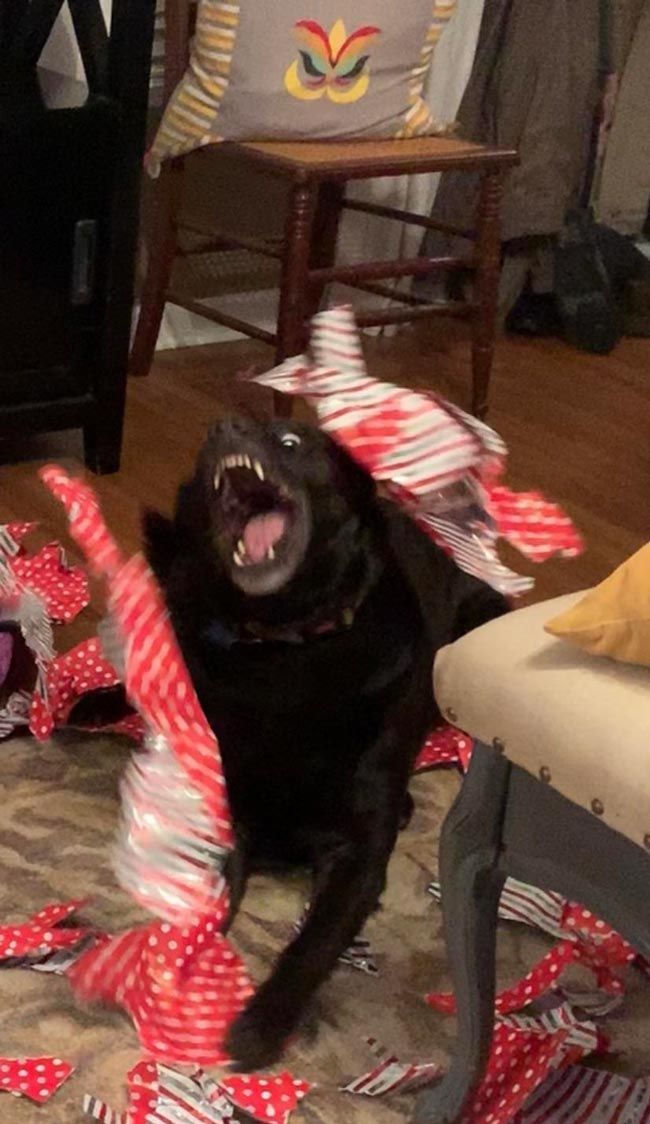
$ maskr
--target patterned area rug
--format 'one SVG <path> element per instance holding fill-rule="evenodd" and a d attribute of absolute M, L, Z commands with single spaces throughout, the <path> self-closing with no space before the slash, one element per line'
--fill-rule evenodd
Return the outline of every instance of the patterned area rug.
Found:
<path fill-rule="evenodd" d="M 383 909 L 370 921 L 366 932 L 378 959 L 381 973 L 374 978 L 341 965 L 318 996 L 318 1027 L 309 1027 L 285 1056 L 286 1067 L 320 1086 L 302 1104 L 293 1117 L 297 1124 L 399 1124 L 410 1119 L 414 1102 L 410 1094 L 371 1100 L 338 1092 L 339 1083 L 372 1067 L 364 1038 L 372 1034 L 406 1061 L 447 1061 L 453 1045 L 454 1023 L 428 1009 L 421 998 L 425 992 L 449 987 L 439 911 L 425 891 L 435 871 L 439 826 L 460 782 L 455 771 L 439 770 L 414 779 L 412 790 L 417 806 L 411 825 L 401 836 L 391 867 Z M 115 882 L 110 865 L 110 850 L 116 821 L 118 779 L 131 749 L 123 740 L 104 736 L 91 738 L 68 735 L 42 746 L 25 737 L 0 745 L 0 921 L 22 920 L 50 901 L 89 897 L 83 919 L 111 932 L 136 923 L 142 917 Z M 48 1104 L 40 1107 L 0 1092 L 0 1124 L 83 1124 L 81 1104 L 85 1091 L 100 1097 L 116 1108 L 125 1108 L 125 1074 L 139 1057 L 138 1044 L 129 1020 L 119 1012 L 77 1004 L 65 979 L 31 971 L 0 971 L 0 1055 L 58 1055 L 75 1065 L 75 1072 Z M 232 934 L 254 977 L 261 980 L 290 934 L 308 891 L 303 878 L 258 877 L 252 881 Z M 619 1069 L 636 1074 L 650 1071 L 650 991 L 633 977 L 623 1016 L 612 1025 L 615 1049 L 625 1051 Z M 500 985 L 519 979 L 548 946 L 544 939 L 517 926 L 501 925 L 499 948 Z"/>

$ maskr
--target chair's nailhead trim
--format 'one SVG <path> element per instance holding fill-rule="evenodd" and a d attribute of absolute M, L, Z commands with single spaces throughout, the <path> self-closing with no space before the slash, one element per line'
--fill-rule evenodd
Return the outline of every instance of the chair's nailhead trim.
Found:
<path fill-rule="evenodd" d="M 604 806 L 601 800 L 597 798 L 592 800 L 591 807 L 592 811 L 595 815 L 602 816 L 604 813 Z"/>
<path fill-rule="evenodd" d="M 459 720 L 456 712 L 450 707 L 446 709 L 446 715 L 448 719 L 451 723 L 455 723 Z"/>
<path fill-rule="evenodd" d="M 493 749 L 499 754 L 503 754 L 505 751 L 505 744 L 499 737 L 495 737 L 492 742 Z"/>
<path fill-rule="evenodd" d="M 541 781 L 547 784 L 551 782 L 551 773 L 550 769 L 546 766 L 542 766 L 539 770 L 539 776 Z"/>

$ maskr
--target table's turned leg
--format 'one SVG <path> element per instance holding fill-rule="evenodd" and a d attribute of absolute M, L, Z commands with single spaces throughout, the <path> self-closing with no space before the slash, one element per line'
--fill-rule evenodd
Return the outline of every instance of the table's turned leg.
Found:
<path fill-rule="evenodd" d="M 490 382 L 495 344 L 499 281 L 501 264 L 500 225 L 500 207 L 502 188 L 502 173 L 493 171 L 484 174 L 482 178 L 476 224 L 476 268 L 474 294 L 476 309 L 473 320 L 472 361 L 472 390 L 471 409 L 473 414 L 480 418 L 486 415 L 488 407 Z"/>
<path fill-rule="evenodd" d="M 276 364 L 282 363 L 286 359 L 299 354 L 306 344 L 305 323 L 308 307 L 308 273 L 311 250 L 311 235 L 314 216 L 316 188 L 312 181 L 293 181 L 289 199 L 281 280 L 277 332 Z M 275 393 L 274 398 L 275 411 L 281 416 L 291 416 L 291 397 Z"/>
<path fill-rule="evenodd" d="M 464 1106 L 480 1081 L 488 1059 L 494 1022 L 495 976 L 495 952 L 498 903 L 504 878 L 497 868 L 509 768 L 508 762 L 494 750 L 477 745 L 463 786 L 443 825 L 440 848 L 440 875 L 446 951 L 450 965 L 458 1019 L 457 1047 L 448 1072 L 438 1085 L 420 1095 L 415 1116 L 416 1124 L 452 1124 L 459 1119 Z"/>

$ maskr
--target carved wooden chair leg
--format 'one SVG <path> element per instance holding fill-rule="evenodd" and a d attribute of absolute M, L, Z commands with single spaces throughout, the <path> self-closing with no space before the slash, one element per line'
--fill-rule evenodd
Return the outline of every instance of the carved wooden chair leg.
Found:
<path fill-rule="evenodd" d="M 277 330 L 276 364 L 302 352 L 306 343 L 306 329 L 305 324 L 308 306 L 308 273 L 311 248 L 311 235 L 314 218 L 317 185 L 311 180 L 296 179 L 292 184 L 289 199 L 281 277 Z M 292 410 L 292 397 L 274 393 L 274 410 L 281 417 L 290 417 Z"/>
<path fill-rule="evenodd" d="M 145 276 L 140 297 L 140 309 L 130 356 L 129 373 L 135 376 L 144 376 L 148 374 L 152 364 L 161 323 L 175 254 L 177 237 L 176 222 L 182 189 L 183 159 L 177 159 L 163 166 L 155 191 L 151 229 L 147 247 L 148 257 Z"/>
<path fill-rule="evenodd" d="M 502 175 L 498 170 L 482 175 L 477 217 L 476 257 L 477 261 L 474 291 L 476 310 L 473 317 L 472 366 L 472 388 L 471 413 L 480 418 L 484 417 L 488 410 L 489 388 L 494 354 L 500 268 L 500 205 L 502 186 Z"/>
<path fill-rule="evenodd" d="M 319 185 L 311 236 L 311 242 L 309 262 L 310 269 L 329 268 L 335 266 L 338 235 L 342 206 L 345 193 L 344 184 L 334 181 L 325 181 Z M 306 319 L 310 319 L 321 309 L 328 283 L 311 281 L 307 297 Z"/>
<path fill-rule="evenodd" d="M 458 1047 L 448 1072 L 439 1085 L 423 1093 L 418 1102 L 415 1119 L 418 1124 L 452 1124 L 459 1119 L 465 1104 L 480 1081 L 489 1055 L 494 1021 L 495 979 L 495 952 L 498 903 L 504 879 L 497 866 L 501 842 L 501 827 L 506 799 L 509 763 L 493 750 L 477 744 L 464 785 L 445 821 L 440 844 L 440 874 L 446 947 L 450 963 L 458 1020 Z"/>

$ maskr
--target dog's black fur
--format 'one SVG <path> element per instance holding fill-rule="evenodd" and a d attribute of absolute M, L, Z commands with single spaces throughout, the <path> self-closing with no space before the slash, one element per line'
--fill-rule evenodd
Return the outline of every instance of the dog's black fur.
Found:
<path fill-rule="evenodd" d="M 490 588 L 461 572 L 398 508 L 378 498 L 371 478 L 321 430 L 293 423 L 238 420 L 217 425 L 200 454 L 193 480 L 181 487 L 172 521 L 151 512 L 145 519 L 148 558 L 160 582 L 184 656 L 207 718 L 219 739 L 238 843 L 232 889 L 236 909 L 250 868 L 259 863 L 307 864 L 314 869 L 314 884 L 307 921 L 231 1029 L 227 1044 L 232 1057 L 245 1069 L 273 1063 L 300 1022 L 309 1001 L 377 905 L 384 886 L 387 866 L 408 799 L 408 785 L 415 757 L 436 716 L 432 687 L 432 664 L 437 649 L 507 609 L 504 599 Z M 226 498 L 218 467 L 232 451 L 246 453 L 281 490 L 300 527 L 277 562 L 247 567 L 232 564 L 232 551 L 238 535 L 237 512 L 254 502 L 243 467 Z"/>

